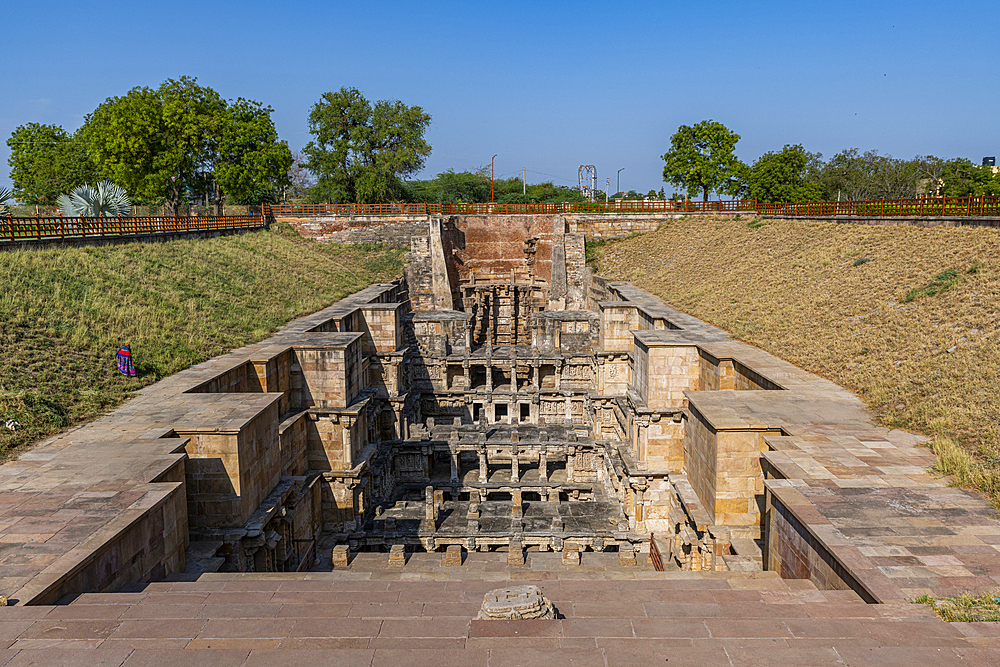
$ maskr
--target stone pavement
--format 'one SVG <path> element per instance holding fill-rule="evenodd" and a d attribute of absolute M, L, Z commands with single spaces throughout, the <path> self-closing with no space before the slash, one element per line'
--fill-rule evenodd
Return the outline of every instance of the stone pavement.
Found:
<path fill-rule="evenodd" d="M 441 581 L 405 580 L 407 573 L 426 574 L 434 568 L 429 560 L 411 558 L 395 580 L 381 579 L 378 572 L 349 571 L 326 573 L 253 575 L 211 574 L 193 582 L 162 582 L 129 587 L 129 592 L 81 595 L 67 605 L 6 608 L 0 611 L 0 665 L 209 665 L 213 667 L 271 665 L 528 665 L 547 661 L 598 667 L 643 664 L 698 665 L 905 665 L 909 667 L 952 665 L 996 665 L 1000 656 L 1000 623 L 944 624 L 924 604 L 864 604 L 853 591 L 819 591 L 806 580 L 782 580 L 771 573 L 666 573 L 635 570 L 640 580 L 605 580 L 571 567 L 552 567 L 552 577 L 527 577 L 520 581 L 538 586 L 559 612 L 557 620 L 474 621 L 486 592 L 497 587 L 496 581 L 472 578 Z M 505 554 L 479 554 L 484 562 L 505 559 Z M 508 569 L 508 573 L 542 574 L 528 567 Z M 595 567 L 607 573 L 615 568 L 605 563 Z"/>
<path fill-rule="evenodd" d="M 839 425 L 835 428 L 811 427 L 808 432 L 764 438 L 772 451 L 762 452 L 765 468 L 786 479 L 771 479 L 766 482 L 768 493 L 790 508 L 810 532 L 820 537 L 837 561 L 881 601 L 914 599 L 926 592 L 938 597 L 1000 588 L 1000 530 L 995 511 L 978 494 L 944 485 L 941 480 L 927 471 L 935 463 L 932 451 L 915 446 L 919 436 L 862 425 L 852 430 Z"/>

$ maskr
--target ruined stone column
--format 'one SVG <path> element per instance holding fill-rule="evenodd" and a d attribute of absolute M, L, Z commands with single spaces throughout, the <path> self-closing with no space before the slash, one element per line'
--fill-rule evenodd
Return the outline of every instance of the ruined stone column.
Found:
<path fill-rule="evenodd" d="M 575 454 L 576 448 L 572 446 L 567 446 L 566 451 L 566 483 L 572 483 L 575 476 Z"/>
<path fill-rule="evenodd" d="M 459 482 L 459 452 L 454 449 L 450 450 L 451 474 L 451 481 L 455 483 Z"/>
<path fill-rule="evenodd" d="M 480 508 L 480 504 L 477 502 L 470 502 L 467 514 L 467 524 L 469 532 L 478 532 L 479 528 Z"/>
<path fill-rule="evenodd" d="M 434 489 L 432 485 L 425 488 L 425 515 L 423 525 L 423 531 L 432 532 L 436 530 L 436 510 L 434 500 Z"/>
<path fill-rule="evenodd" d="M 512 492 L 512 518 L 519 519 L 523 517 L 522 494 L 521 489 L 514 489 Z"/>
<path fill-rule="evenodd" d="M 540 448 L 539 459 L 539 480 L 543 482 L 547 480 L 547 457 L 546 446 L 542 445 Z"/>
<path fill-rule="evenodd" d="M 519 481 L 518 442 L 516 429 L 512 429 L 511 438 L 511 482 L 515 483 Z"/>
<path fill-rule="evenodd" d="M 488 459 L 487 450 L 485 444 L 481 444 L 478 451 L 479 465 L 479 483 L 485 483 L 488 481 Z"/>

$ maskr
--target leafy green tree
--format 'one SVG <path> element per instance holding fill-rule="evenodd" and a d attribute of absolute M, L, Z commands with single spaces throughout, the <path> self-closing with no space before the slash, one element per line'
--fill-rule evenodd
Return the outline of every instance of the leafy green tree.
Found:
<path fill-rule="evenodd" d="M 96 180 L 97 172 L 94 164 L 87 152 L 85 143 L 76 136 L 72 136 L 59 126 L 29 123 L 16 128 L 6 143 L 11 150 L 8 164 L 11 168 L 10 175 L 14 185 L 14 194 L 19 201 L 28 204 L 52 205 L 60 194 L 82 184 Z"/>
<path fill-rule="evenodd" d="M 935 195 L 956 196 L 995 194 L 998 188 L 995 176 L 990 168 L 977 165 L 965 158 L 954 158 L 950 160 L 940 160 L 929 155 L 927 162 L 938 168 Z M 928 167 L 924 171 L 931 171 Z"/>
<path fill-rule="evenodd" d="M 821 155 L 807 152 L 801 145 L 787 145 L 779 152 L 768 152 L 761 156 L 748 170 L 747 183 L 747 198 L 768 202 L 789 202 L 818 201 L 821 197 L 821 189 L 817 180 L 821 163 Z"/>
<path fill-rule="evenodd" d="M 185 193 L 203 190 L 205 182 L 204 173 L 211 170 L 215 142 L 222 126 L 226 103 L 212 88 L 198 85 L 196 78 L 182 77 L 177 80 L 168 79 L 155 90 L 147 87 L 135 87 L 123 97 L 109 98 L 89 115 L 82 130 L 100 170 L 140 199 L 147 200 L 165 199 L 169 210 L 175 215 Z"/>
<path fill-rule="evenodd" d="M 432 148 L 422 137 L 432 118 L 418 106 L 408 106 L 399 101 L 382 100 L 370 103 L 356 88 L 342 88 L 336 92 L 324 93 L 309 114 L 309 128 L 314 137 L 303 150 L 308 159 L 308 168 L 318 176 L 313 198 L 364 203 L 383 202 L 401 198 L 406 194 L 401 178 L 420 170 Z"/>
<path fill-rule="evenodd" d="M 734 154 L 735 145 L 741 139 L 739 135 L 727 129 L 723 124 L 710 120 L 704 120 L 693 126 L 681 125 L 671 139 L 671 148 L 661 157 L 665 162 L 662 180 L 687 191 L 689 198 L 692 193 L 702 192 L 703 200 L 707 201 L 709 191 L 730 194 L 736 196 L 741 192 L 744 173 L 742 164 Z"/>
<path fill-rule="evenodd" d="M 225 109 L 218 127 L 214 148 L 214 180 L 213 197 L 216 215 L 221 215 L 224 199 L 227 195 L 242 204 L 276 203 L 277 191 L 288 184 L 288 173 L 293 163 L 292 153 L 285 142 L 280 141 L 271 118 L 272 108 L 263 106 L 257 102 L 239 98 Z"/>
<path fill-rule="evenodd" d="M 450 169 L 437 175 L 434 179 L 424 180 L 415 180 L 407 183 L 408 197 L 413 201 L 434 203 L 489 202 L 490 190 L 489 168 L 479 168 L 476 172 L 456 172 Z"/>
<path fill-rule="evenodd" d="M 917 193 L 918 185 L 921 180 L 921 171 L 916 162 L 897 159 L 887 155 L 881 155 L 873 150 L 862 153 L 856 147 L 836 153 L 822 168 L 818 177 L 823 199 L 830 200 L 840 197 L 853 200 L 892 199 L 913 197 Z"/>

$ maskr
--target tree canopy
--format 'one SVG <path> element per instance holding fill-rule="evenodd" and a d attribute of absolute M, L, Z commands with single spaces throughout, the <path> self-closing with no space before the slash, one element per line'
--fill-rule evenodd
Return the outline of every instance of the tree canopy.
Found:
<path fill-rule="evenodd" d="M 97 170 L 87 151 L 86 146 L 79 136 L 72 136 L 59 126 L 30 123 L 17 127 L 6 142 L 11 151 L 8 161 L 13 188 L 13 196 L 25 204 L 53 205 L 60 194 L 68 192 L 74 188 L 97 179 Z"/>
<path fill-rule="evenodd" d="M 308 167 L 318 178 L 312 197 L 319 200 L 373 203 L 403 199 L 404 187 L 401 178 L 419 171 L 432 149 L 423 136 L 432 118 L 418 106 L 408 106 L 400 101 L 379 100 L 371 104 L 357 89 L 345 87 L 336 92 L 325 92 L 309 113 L 309 130 L 313 137 L 303 151 L 308 160 Z"/>
<path fill-rule="evenodd" d="M 789 202 L 818 201 L 821 196 L 821 189 L 816 180 L 821 166 L 819 154 L 808 153 L 801 145 L 787 145 L 779 152 L 769 152 L 764 154 L 747 170 L 747 198 L 768 202 Z"/>
<path fill-rule="evenodd" d="M 195 78 L 183 77 L 177 80 L 168 79 L 156 89 L 136 87 L 124 96 L 110 98 L 89 115 L 81 132 L 99 169 L 139 199 L 146 201 L 164 199 L 174 212 L 184 197 L 211 193 L 218 213 L 226 196 L 242 200 L 262 198 L 268 191 L 281 186 L 292 162 L 291 153 L 285 143 L 279 140 L 271 118 L 272 108 L 241 98 L 229 104 L 211 87 L 200 86 Z"/>
<path fill-rule="evenodd" d="M 490 168 L 486 165 L 473 172 L 466 171 L 458 172 L 451 170 L 440 173 L 433 179 L 407 181 L 405 197 L 408 201 L 436 203 L 489 202 L 491 194 Z M 529 203 L 574 202 L 585 201 L 578 189 L 555 185 L 551 182 L 525 184 L 520 177 L 494 179 L 492 183 L 493 197 L 497 203 Z"/>
<path fill-rule="evenodd" d="M 741 192 L 745 168 L 733 153 L 740 136 L 719 123 L 709 119 L 692 126 L 681 125 L 671 139 L 671 148 L 661 157 L 665 162 L 663 180 L 686 191 L 689 196 L 700 191 L 707 202 L 710 190 L 735 196 Z"/>

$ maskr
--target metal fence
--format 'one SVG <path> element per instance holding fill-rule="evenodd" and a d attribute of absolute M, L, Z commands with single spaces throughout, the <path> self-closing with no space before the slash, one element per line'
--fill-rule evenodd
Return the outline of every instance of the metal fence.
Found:
<path fill-rule="evenodd" d="M 224 230 L 262 228 L 267 223 L 264 215 L 239 215 L 235 216 L 186 216 L 73 218 L 56 216 L 12 217 L 0 217 L 0 241 L 35 240 L 50 240 L 97 237 L 112 237 L 157 234 L 167 234 Z"/>
<path fill-rule="evenodd" d="M 955 216 L 959 217 L 980 216 L 1000 216 L 1000 196 L 966 196 L 964 197 L 935 197 L 889 200 L 866 200 L 793 203 L 760 203 L 757 208 L 757 212 L 762 215 L 781 215 L 815 217 L 839 216 L 896 217 Z"/>
<path fill-rule="evenodd" d="M 467 203 L 445 204 L 422 203 L 352 204 L 285 204 L 264 206 L 264 214 L 280 216 L 336 215 L 425 215 L 470 214 L 549 214 L 572 213 L 640 213 L 675 212 L 724 212 L 753 211 L 756 202 L 750 200 L 691 202 L 654 200 L 648 201 L 517 203 Z"/>
<path fill-rule="evenodd" d="M 476 203 L 441 204 L 425 203 L 347 204 L 285 204 L 264 206 L 265 215 L 290 216 L 337 215 L 370 216 L 403 215 L 494 214 L 626 213 L 755 212 L 762 215 L 782 215 L 812 217 L 845 216 L 888 217 L 955 216 L 1000 216 L 1000 196 L 966 196 L 962 197 L 938 197 L 886 200 L 768 203 L 755 200 L 699 201 L 688 202 L 664 200 L 642 201 L 534 203 L 524 204 Z"/>

